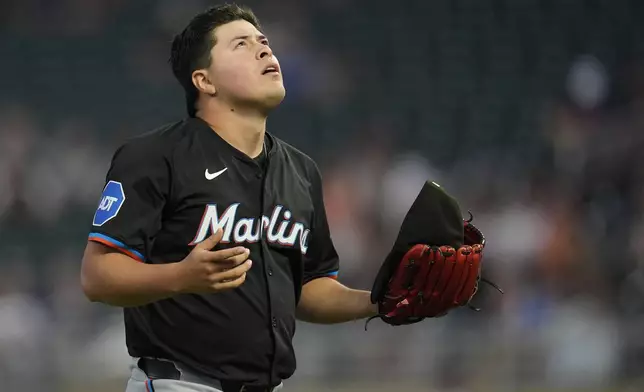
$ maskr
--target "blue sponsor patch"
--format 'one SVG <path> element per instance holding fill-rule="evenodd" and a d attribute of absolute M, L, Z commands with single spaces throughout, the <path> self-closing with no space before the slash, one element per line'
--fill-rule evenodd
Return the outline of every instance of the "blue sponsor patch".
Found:
<path fill-rule="evenodd" d="M 121 183 L 116 181 L 109 181 L 105 187 L 102 194 L 101 200 L 94 216 L 93 223 L 94 226 L 101 226 L 113 218 L 117 215 L 125 200 L 123 188 Z"/>

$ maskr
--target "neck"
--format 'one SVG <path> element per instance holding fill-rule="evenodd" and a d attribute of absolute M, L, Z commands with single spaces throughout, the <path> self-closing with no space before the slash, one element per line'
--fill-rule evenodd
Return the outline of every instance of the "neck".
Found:
<path fill-rule="evenodd" d="M 212 106 L 206 110 L 200 110 L 196 115 L 204 120 L 218 135 L 231 145 L 245 154 L 252 158 L 259 156 L 262 151 L 266 126 L 266 116 L 256 110 L 238 108 L 227 105 L 218 104 Z"/>

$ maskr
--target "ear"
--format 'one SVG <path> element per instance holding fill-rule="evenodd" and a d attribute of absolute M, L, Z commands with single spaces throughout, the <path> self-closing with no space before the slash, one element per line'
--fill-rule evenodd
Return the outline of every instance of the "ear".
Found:
<path fill-rule="evenodd" d="M 208 73 L 206 69 L 195 70 L 192 74 L 192 81 L 197 90 L 205 94 L 212 95 L 212 96 L 216 95 L 216 88 L 210 79 Z"/>

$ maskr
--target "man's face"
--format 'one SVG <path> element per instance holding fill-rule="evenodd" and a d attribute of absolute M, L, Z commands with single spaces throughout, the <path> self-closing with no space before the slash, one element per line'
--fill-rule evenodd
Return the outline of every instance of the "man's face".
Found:
<path fill-rule="evenodd" d="M 210 79 L 216 89 L 217 96 L 230 102 L 256 105 L 265 109 L 272 109 L 280 103 L 286 95 L 279 63 L 269 46 L 267 38 L 252 24 L 244 20 L 239 20 L 217 27 L 214 32 L 216 39 L 216 44 L 211 51 L 211 63 L 207 71 Z"/>

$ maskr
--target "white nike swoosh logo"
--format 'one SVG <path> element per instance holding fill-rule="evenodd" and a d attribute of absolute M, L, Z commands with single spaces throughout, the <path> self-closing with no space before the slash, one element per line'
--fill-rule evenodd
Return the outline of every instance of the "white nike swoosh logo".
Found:
<path fill-rule="evenodd" d="M 219 176 L 227 170 L 226 166 L 225 168 L 221 170 L 214 173 L 209 173 L 208 169 L 205 170 L 205 178 L 208 180 L 212 180 Z"/>

